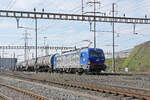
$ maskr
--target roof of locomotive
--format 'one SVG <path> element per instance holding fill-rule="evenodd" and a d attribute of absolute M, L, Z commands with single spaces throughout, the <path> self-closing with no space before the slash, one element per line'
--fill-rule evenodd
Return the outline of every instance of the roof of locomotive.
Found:
<path fill-rule="evenodd" d="M 86 52 L 90 50 L 95 50 L 95 48 L 82 48 L 84 49 L 80 49 L 69 51 L 66 52 L 61 55 L 58 56 L 66 56 L 75 54 L 81 52 Z M 100 48 L 96 48 L 96 50 L 99 50 L 104 51 Z"/>
<path fill-rule="evenodd" d="M 95 50 L 95 48 L 85 48 L 87 49 L 82 49 L 81 52 L 89 50 Z M 96 48 L 96 50 L 100 50 L 103 51 L 101 48 Z"/>

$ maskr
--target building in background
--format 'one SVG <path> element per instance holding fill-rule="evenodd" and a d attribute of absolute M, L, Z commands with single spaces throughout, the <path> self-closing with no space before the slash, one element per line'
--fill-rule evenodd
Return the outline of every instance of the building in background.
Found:
<path fill-rule="evenodd" d="M 115 52 L 115 58 L 127 58 L 131 52 L 133 50 L 131 49 L 127 49 L 129 50 L 118 51 L 120 52 Z M 110 52 L 105 52 L 105 57 L 108 58 L 112 58 L 112 52 L 108 51 Z"/>
<path fill-rule="evenodd" d="M 0 68 L 3 69 L 14 69 L 16 65 L 17 61 L 17 58 L 0 58 Z"/>

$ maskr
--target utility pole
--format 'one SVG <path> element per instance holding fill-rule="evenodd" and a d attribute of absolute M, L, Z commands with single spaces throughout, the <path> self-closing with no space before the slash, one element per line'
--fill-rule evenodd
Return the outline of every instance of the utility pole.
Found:
<path fill-rule="evenodd" d="M 84 2 L 85 1 L 81 0 L 82 8 L 82 16 L 84 13 Z"/>
<path fill-rule="evenodd" d="M 115 8 L 115 3 L 113 3 L 112 6 L 112 16 L 113 18 L 112 25 L 113 39 L 113 53 L 112 62 L 113 72 L 116 72 L 115 59 L 115 25 L 114 20 L 115 14 L 115 10 L 114 6 Z"/>
<path fill-rule="evenodd" d="M 13 68 L 12 64 L 12 60 L 13 58 L 11 53 L 10 62 L 11 62 L 10 66 L 10 70 L 14 69 Z"/>
<path fill-rule="evenodd" d="M 14 57 L 13 61 L 14 59 L 13 67 L 13 71 L 15 71 L 16 67 L 15 63 L 18 61 L 15 61 L 15 51 L 14 54 L 13 59 Z"/>
<path fill-rule="evenodd" d="M 44 44 L 45 54 L 42 56 L 48 55 L 47 45 L 46 47 L 47 44 L 46 41 L 47 37 L 44 37 Z"/>
<path fill-rule="evenodd" d="M 96 16 L 95 18 L 96 14 L 96 1 L 94 0 L 94 47 L 96 50 Z"/>
<path fill-rule="evenodd" d="M 25 42 L 24 47 L 25 45 L 24 57 L 24 61 L 28 60 L 27 59 L 27 41 L 28 43 L 27 38 L 27 33 L 28 35 L 27 30 L 24 35 L 25 35 L 24 40 L 24 44 Z"/>
<path fill-rule="evenodd" d="M 99 4 L 100 6 L 100 2 L 95 0 L 93 1 L 91 1 L 86 4 L 93 4 L 93 8 L 94 12 L 86 12 L 89 13 L 93 13 L 94 18 L 93 22 L 94 20 L 94 31 L 93 29 L 94 35 L 94 47 L 96 50 L 96 13 L 100 13 L 96 11 L 96 4 Z M 90 22 L 90 24 L 91 24 L 91 23 Z"/>
<path fill-rule="evenodd" d="M 36 46 L 35 53 L 35 64 L 36 74 L 37 72 L 37 20 L 36 15 L 34 15 L 35 19 L 35 48 Z M 34 7 L 34 12 L 36 12 L 36 9 Z"/>
<path fill-rule="evenodd" d="M 113 47 L 114 46 L 114 48 L 119 46 L 120 45 L 104 45 L 107 46 Z M 113 59 L 113 52 L 109 53 L 106 53 L 112 56 L 112 61 Z M 113 65 L 113 60 L 112 63 Z M 112 68 L 114 68 L 113 66 Z M 115 55 L 115 52 L 114 53 Z"/>
<path fill-rule="evenodd" d="M 4 58 L 5 53 L 5 49 L 3 47 L 2 54 L 2 58 Z"/>
<path fill-rule="evenodd" d="M 28 49 L 30 49 L 26 47 L 28 47 L 28 39 L 31 39 L 28 37 L 29 33 L 27 33 L 27 29 L 24 34 L 24 48 L 25 46 L 24 51 L 24 61 L 26 61 L 28 57 Z"/>

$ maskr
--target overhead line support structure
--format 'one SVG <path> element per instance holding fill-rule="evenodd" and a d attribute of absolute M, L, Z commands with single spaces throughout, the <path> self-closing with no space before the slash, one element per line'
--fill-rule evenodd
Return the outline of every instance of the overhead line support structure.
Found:
<path fill-rule="evenodd" d="M 113 20 L 112 25 L 113 39 L 113 55 L 112 60 L 113 72 L 116 72 L 115 59 L 115 23 L 114 22 L 115 12 L 114 8 L 115 4 L 113 2 L 112 7 L 112 14 Z"/>
<path fill-rule="evenodd" d="M 0 17 L 5 17 L 20 18 L 29 18 L 36 19 L 34 18 L 39 19 L 47 19 L 62 20 L 80 21 L 85 21 L 89 22 L 90 21 L 102 22 L 106 22 L 113 23 L 111 22 L 118 23 L 124 23 L 139 24 L 150 24 L 150 19 L 148 18 L 138 18 L 124 17 L 120 17 L 104 16 L 99 16 L 87 15 L 71 14 L 55 13 L 50 13 L 40 12 L 36 12 L 20 11 L 16 11 L 4 10 L 0 10 Z"/>
<path fill-rule="evenodd" d="M 96 16 L 95 18 L 96 14 L 96 1 L 94 0 L 94 48 L 96 51 Z"/>
<path fill-rule="evenodd" d="M 31 18 L 36 20 L 39 19 L 45 19 L 62 20 L 79 21 L 84 21 L 97 23 L 95 22 L 106 22 L 113 23 L 113 29 L 114 27 L 114 23 L 119 23 L 136 24 L 150 24 L 150 19 L 146 17 L 144 18 L 138 18 L 124 17 L 126 16 L 122 17 L 108 16 L 107 16 L 87 15 L 71 14 L 55 13 L 51 13 L 39 12 L 33 11 L 35 12 L 21 11 L 16 11 L 4 10 L 0 10 L 0 17 L 4 17 L 21 18 Z M 115 63 L 112 64 L 115 66 Z M 36 47 L 36 51 L 37 53 L 37 49 Z M 37 30 L 36 33 L 37 35 Z M 114 45 L 114 40 L 113 43 Z M 37 48 L 37 43 L 36 46 Z M 114 70 L 115 72 L 115 67 Z M 113 49 L 114 51 L 114 48 Z"/>
<path fill-rule="evenodd" d="M 43 46 L 38 46 L 37 45 L 37 49 L 45 49 L 58 50 L 62 50 L 75 49 L 75 47 L 58 47 L 46 46 L 47 47 Z M 36 47 L 34 46 L 25 46 L 27 47 L 23 46 L 0 46 L 0 49 L 26 49 L 24 48 L 29 49 L 35 49 Z"/>
<path fill-rule="evenodd" d="M 100 6 L 100 2 L 95 0 L 93 1 L 87 2 L 87 4 L 92 4 L 93 6 L 93 12 L 85 12 L 88 13 L 93 13 L 94 17 L 94 30 L 93 28 L 94 36 L 94 49 L 96 49 L 96 17 L 95 17 L 97 13 L 96 10 L 96 5 L 99 4 Z M 99 11 L 99 13 L 100 13 L 100 12 Z"/>
<path fill-rule="evenodd" d="M 35 54 L 36 54 L 35 57 L 35 64 L 36 74 L 38 72 L 37 69 L 37 58 L 38 60 L 37 55 L 37 51 L 38 53 L 37 48 L 37 43 L 38 45 L 37 41 L 38 43 L 37 37 L 38 33 L 37 28 L 37 17 L 36 16 L 38 15 L 34 14 L 35 20 L 35 47 L 36 45 Z M 34 12 L 36 12 L 36 9 L 34 7 Z"/>

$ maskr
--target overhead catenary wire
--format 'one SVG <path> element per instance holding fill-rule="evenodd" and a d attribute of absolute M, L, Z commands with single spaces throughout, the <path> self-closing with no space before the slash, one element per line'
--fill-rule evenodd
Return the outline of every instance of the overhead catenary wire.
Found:
<path fill-rule="evenodd" d="M 68 11 L 68 12 L 75 13 L 76 13 L 82 10 L 81 6 L 80 8 L 81 5 L 80 5 L 76 7 Z M 40 25 L 45 27 L 38 29 L 41 31 L 46 31 L 44 30 L 49 29 L 47 28 L 54 25 L 49 25 L 51 24 L 44 26 L 45 25 Z M 87 8 L 88 6 L 87 5 L 83 8 Z"/>
<path fill-rule="evenodd" d="M 120 42 L 116 42 L 118 43 L 126 43 L 128 40 L 128 43 L 133 42 L 133 39 L 135 41 L 136 39 L 136 43 L 138 43 L 142 41 L 144 41 L 139 39 L 140 38 L 144 37 L 140 35 L 137 36 L 139 37 L 133 37 L 133 36 L 127 39 L 123 40 L 119 41 L 121 40 L 115 40 Z M 103 40 L 108 42 L 105 44 L 110 44 L 112 42 L 109 40 Z M 122 46 L 121 44 L 120 46 Z M 129 48 L 131 48 L 130 46 Z M 146 35 L 145 34 L 145 36 L 146 36 Z M 148 35 L 147 34 L 147 36 L 148 36 Z M 145 41 L 146 41 L 146 40 L 145 39 Z"/>
<path fill-rule="evenodd" d="M 127 34 L 127 33 L 130 33 L 133 34 L 133 30 L 131 29 L 131 30 L 126 30 L 129 29 L 127 26 L 126 28 L 122 29 L 119 30 L 119 32 L 116 32 L 121 34 Z M 139 31 L 142 31 L 146 29 L 149 28 L 148 26 L 141 29 L 140 29 L 137 28 L 135 29 L 135 32 L 139 32 Z M 132 32 L 129 32 L 132 31 Z M 120 30 L 122 30 L 120 31 Z M 123 31 L 123 32 L 122 32 Z"/>
<path fill-rule="evenodd" d="M 82 10 L 83 9 L 79 8 L 79 6 L 76 7 L 68 11 L 69 12 L 77 13 L 78 12 Z M 86 4 L 85 8 L 88 7 Z M 48 24 L 47 26 L 49 26 Z M 46 29 L 45 27 L 44 29 Z M 42 28 L 42 30 L 43 30 L 43 29 Z"/>
<path fill-rule="evenodd" d="M 15 4 L 17 1 L 18 0 L 11 0 L 11 1 L 6 9 L 10 10 Z"/>
<path fill-rule="evenodd" d="M 72 11 L 72 13 L 76 13 L 83 10 L 82 9 L 80 6 L 79 8 L 74 11 Z M 84 9 L 89 7 L 90 6 L 86 5 L 85 4 Z"/>
<path fill-rule="evenodd" d="M 80 5 L 70 10 L 68 10 L 68 12 L 72 12 L 78 9 L 80 9 L 81 6 Z"/>
<path fill-rule="evenodd" d="M 131 7 L 130 6 L 122 9 L 121 9 L 121 12 L 127 12 L 127 13 L 130 13 L 132 11 L 132 12 L 134 11 L 135 12 L 138 11 L 137 9 L 142 8 L 142 7 L 145 7 L 150 5 L 149 1 L 148 2 L 143 2 L 143 3 L 140 2 L 136 3 L 136 5 L 133 6 L 133 5 Z M 142 5 L 142 4 L 146 4 L 146 5 Z M 130 9 L 130 10 L 129 9 Z M 128 10 L 129 10 L 129 11 Z"/>
<path fill-rule="evenodd" d="M 102 7 L 101 5 L 101 8 L 105 8 L 109 6 L 111 7 L 113 2 L 111 2 L 106 4 L 105 3 Z M 116 4 L 122 1 L 120 0 L 116 0 L 118 1 L 114 2 Z"/>
<path fill-rule="evenodd" d="M 133 41 L 133 40 L 136 40 L 136 39 L 139 40 L 139 38 L 143 38 L 143 37 L 146 37 L 149 36 L 149 34 L 141 34 L 141 33 L 138 33 L 138 34 L 133 34 L 131 33 L 132 35 L 130 35 L 131 37 L 129 37 L 129 39 L 126 39 L 124 40 L 124 39 L 122 40 L 122 38 L 117 38 L 119 42 L 120 41 L 121 43 L 124 43 L 125 41 L 128 41 L 129 42 L 130 40 Z M 121 40 L 121 41 L 120 40 Z"/>
<path fill-rule="evenodd" d="M 129 36 L 132 36 L 128 38 L 130 39 L 124 39 L 126 40 L 123 39 L 122 41 L 122 38 L 118 38 L 116 38 L 119 42 L 120 40 L 121 39 L 121 42 L 122 43 L 126 41 L 130 41 L 131 39 L 131 41 L 137 39 L 142 38 L 146 36 L 149 36 L 149 34 L 143 34 L 138 32 L 141 31 L 142 31 L 150 27 L 146 27 L 146 28 L 140 30 L 136 30 L 136 32 L 139 34 L 133 34 L 133 32 L 125 32 L 121 33 L 120 31 L 120 34 L 132 34 Z M 109 42 L 111 40 L 103 40 Z M 133 37 L 134 36 L 136 37 Z"/>
<path fill-rule="evenodd" d="M 15 0 L 10 0 L 8 3 L 7 7 L 4 9 L 8 9 L 14 1 Z"/>
<path fill-rule="evenodd" d="M 140 2 L 136 3 L 136 7 L 133 8 L 136 9 L 135 10 L 140 7 L 143 7 L 139 5 L 143 4 L 149 4 L 149 1 L 143 1 L 145 2 Z M 128 7 L 124 8 L 127 10 L 132 8 L 134 7 Z M 144 5 L 144 6 L 145 6 L 146 5 Z"/>

